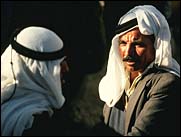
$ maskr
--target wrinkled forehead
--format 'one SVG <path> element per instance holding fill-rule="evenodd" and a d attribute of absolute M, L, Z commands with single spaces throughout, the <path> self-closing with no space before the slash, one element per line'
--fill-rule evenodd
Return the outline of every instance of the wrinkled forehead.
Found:
<path fill-rule="evenodd" d="M 114 44 L 118 45 L 116 44 L 120 39 L 121 38 L 125 36 L 125 35 L 131 31 L 135 31 L 133 30 L 137 31 L 138 34 L 142 34 L 141 33 L 139 30 L 139 28 L 137 24 L 133 24 L 134 21 L 135 23 L 135 20 L 131 20 L 131 22 L 127 22 L 122 25 L 124 26 L 120 25 L 122 26 L 118 26 L 121 28 L 118 28 L 116 34 L 113 39 Z"/>
<path fill-rule="evenodd" d="M 126 14 L 120 18 L 120 19 L 116 28 L 116 32 L 115 30 L 116 34 L 115 37 L 112 39 L 117 40 L 121 37 L 125 35 L 129 32 L 132 31 L 137 30 L 137 34 L 140 36 L 143 35 L 145 36 L 140 30 L 138 23 L 138 21 L 135 13 L 131 12 L 127 14 Z M 151 40 L 154 41 L 154 37 L 153 39 L 151 35 L 149 36 L 151 36 Z"/>
<path fill-rule="evenodd" d="M 117 47 L 116 45 L 118 45 L 119 37 L 132 30 L 136 28 L 139 28 L 138 25 L 137 19 L 135 13 L 131 13 L 127 14 L 120 18 L 120 19 L 117 26 L 115 31 L 115 35 L 112 40 L 113 45 L 115 45 Z"/>
<path fill-rule="evenodd" d="M 118 38 L 119 40 L 124 39 L 128 39 L 129 38 L 130 39 L 137 40 L 141 38 L 143 36 L 139 30 L 139 28 L 137 27 L 132 29 L 127 32 L 123 33 L 123 34 L 118 36 Z"/>

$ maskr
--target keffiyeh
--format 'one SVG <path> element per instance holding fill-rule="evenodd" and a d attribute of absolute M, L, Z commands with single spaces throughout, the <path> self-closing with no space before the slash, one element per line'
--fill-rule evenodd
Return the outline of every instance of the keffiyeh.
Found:
<path fill-rule="evenodd" d="M 171 36 L 168 24 L 164 16 L 154 7 L 150 5 L 145 5 L 141 6 L 137 6 L 132 9 L 126 13 L 123 17 L 121 17 L 118 23 L 118 25 L 120 25 L 129 21 L 135 18 L 137 19 L 137 25 L 134 26 L 124 31 L 117 34 L 113 37 L 112 42 L 111 49 L 110 49 L 108 62 L 106 75 L 102 78 L 99 84 L 99 95 L 101 100 L 105 102 L 106 102 L 107 105 L 111 107 L 115 105 L 122 95 L 126 85 L 127 74 L 124 68 L 123 62 L 118 52 L 118 40 L 119 36 L 133 29 L 134 28 L 138 27 L 141 33 L 145 35 L 150 35 L 154 34 L 155 38 L 154 48 L 156 49 L 156 53 L 155 57 L 154 64 L 161 69 L 163 69 L 180 77 L 180 67 L 179 65 L 173 57 L 172 59 L 171 43 L 170 45 Z"/>
<path fill-rule="evenodd" d="M 57 109 L 61 108 L 65 101 L 65 99 L 62 93 L 62 89 L 60 77 L 60 72 L 61 68 L 60 64 L 65 57 L 59 59 L 47 61 L 41 61 L 32 59 L 19 54 L 14 50 L 10 44 L 1 57 L 1 134 L 4 136 L 13 136 L 22 135 L 23 130 L 31 127 L 33 122 L 33 114 L 39 114 L 46 110 L 51 116 L 53 113 L 53 108 Z M 29 49 L 36 51 L 43 52 L 52 52 L 60 50 L 63 48 L 63 41 L 53 32 L 45 28 L 32 26 L 24 29 L 17 35 L 17 42 Z M 10 100 L 6 101 L 13 93 L 12 93 L 16 85 L 15 93 Z M 13 72 L 10 63 L 12 59 L 13 65 Z M 15 74 L 16 80 L 14 80 L 13 73 Z"/>

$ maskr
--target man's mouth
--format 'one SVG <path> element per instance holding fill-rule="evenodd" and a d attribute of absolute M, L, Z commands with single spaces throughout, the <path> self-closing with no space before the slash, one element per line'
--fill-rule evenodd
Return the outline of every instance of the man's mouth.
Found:
<path fill-rule="evenodd" d="M 127 56 L 123 58 L 123 61 L 126 62 L 136 62 L 136 58 L 135 58 L 131 56 Z"/>
<path fill-rule="evenodd" d="M 137 62 L 134 61 L 126 61 L 125 63 L 128 65 L 132 66 L 133 65 Z"/>

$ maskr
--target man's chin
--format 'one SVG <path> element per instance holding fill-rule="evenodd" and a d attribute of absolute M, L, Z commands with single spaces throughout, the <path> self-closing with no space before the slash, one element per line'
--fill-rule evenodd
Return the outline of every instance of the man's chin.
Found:
<path fill-rule="evenodd" d="M 134 72 L 142 72 L 142 69 L 138 69 L 137 67 L 133 66 L 126 66 L 126 70 L 131 73 Z"/>
<path fill-rule="evenodd" d="M 135 72 L 136 71 L 134 67 L 126 67 L 126 70 L 129 72 Z"/>
<path fill-rule="evenodd" d="M 126 61 L 125 66 L 126 70 L 129 72 L 136 71 L 136 69 L 135 64 L 128 64 Z"/>

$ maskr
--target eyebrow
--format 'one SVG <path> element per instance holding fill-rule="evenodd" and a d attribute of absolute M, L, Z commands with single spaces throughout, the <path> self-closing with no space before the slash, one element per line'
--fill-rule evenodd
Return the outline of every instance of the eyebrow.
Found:
<path fill-rule="evenodd" d="M 146 45 L 143 41 L 137 40 L 135 41 L 133 41 L 132 44 L 135 45 L 139 45 L 143 46 Z"/>
<path fill-rule="evenodd" d="M 145 45 L 145 43 L 139 39 L 137 40 L 135 40 L 130 44 L 135 45 Z M 119 40 L 119 44 L 126 44 L 127 42 L 123 40 Z"/>
<path fill-rule="evenodd" d="M 121 44 L 125 44 L 127 43 L 123 40 L 119 40 L 118 43 Z"/>
<path fill-rule="evenodd" d="M 137 40 L 135 40 L 131 43 L 145 43 L 139 39 Z"/>

